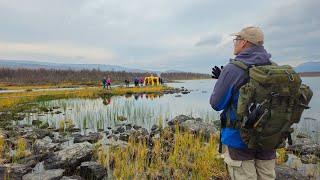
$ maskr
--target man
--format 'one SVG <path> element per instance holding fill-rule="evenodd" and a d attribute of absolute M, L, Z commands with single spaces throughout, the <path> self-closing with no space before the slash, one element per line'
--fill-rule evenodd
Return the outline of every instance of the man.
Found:
<path fill-rule="evenodd" d="M 234 126 L 234 127 L 222 125 L 221 136 L 221 142 L 227 146 L 225 161 L 227 163 L 228 171 L 232 179 L 248 180 L 255 179 L 275 179 L 275 163 L 276 151 L 272 150 L 266 151 L 254 149 L 248 149 L 247 145 L 242 140 L 240 136 L 239 129 Z M 239 94 L 239 90 L 241 86 L 247 83 L 248 79 L 245 79 L 244 73 L 248 73 L 241 68 L 229 62 L 222 70 L 219 76 L 220 69 L 216 67 L 213 71 L 214 76 L 218 78 L 211 96 L 210 101 L 212 108 L 218 111 L 223 110 L 221 118 L 229 118 L 231 123 L 236 121 L 236 116 L 234 111 L 236 111 Z M 271 64 L 270 58 L 271 54 L 267 53 L 263 46 L 264 40 L 264 35 L 260 28 L 251 26 L 243 28 L 240 32 L 232 34 L 236 38 L 233 40 L 234 44 L 234 50 L 235 60 L 241 61 L 248 66 L 253 65 L 258 66 Z"/>
<path fill-rule="evenodd" d="M 106 81 L 107 83 L 106 78 L 105 76 L 102 80 L 103 85 L 103 89 L 106 89 Z"/>

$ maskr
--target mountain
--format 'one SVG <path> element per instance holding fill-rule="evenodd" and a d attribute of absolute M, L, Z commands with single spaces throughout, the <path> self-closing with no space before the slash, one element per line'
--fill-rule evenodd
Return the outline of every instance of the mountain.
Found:
<path fill-rule="evenodd" d="M 114 65 L 94 64 L 62 64 L 58 63 L 40 62 L 21 60 L 0 60 L 0 67 L 15 68 L 13 69 L 22 68 L 37 69 L 41 68 L 50 69 L 68 69 L 77 70 L 88 69 L 86 70 L 98 69 L 102 71 L 116 71 L 137 72 L 143 72 L 141 73 L 148 72 L 153 72 L 159 74 L 161 73 L 158 71 L 152 71 L 137 69 L 129 68 L 121 66 Z"/>
<path fill-rule="evenodd" d="M 177 70 L 171 69 L 163 72 L 166 73 L 183 73 L 184 71 Z"/>
<path fill-rule="evenodd" d="M 320 61 L 315 61 L 317 62 L 309 62 L 303 63 L 294 68 L 297 72 L 320 72 Z"/>

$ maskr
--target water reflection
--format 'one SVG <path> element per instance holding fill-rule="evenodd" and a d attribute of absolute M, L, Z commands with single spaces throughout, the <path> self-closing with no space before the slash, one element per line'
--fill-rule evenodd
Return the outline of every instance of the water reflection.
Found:
<path fill-rule="evenodd" d="M 111 96 L 102 95 L 101 99 L 102 99 L 104 105 L 109 105 L 111 101 Z"/>
<path fill-rule="evenodd" d="M 138 100 L 140 97 L 141 99 L 145 97 L 146 99 L 150 99 L 151 100 L 159 98 L 165 95 L 163 94 L 158 93 L 154 93 L 138 94 L 134 94 L 128 93 L 124 95 L 125 98 L 129 98 L 134 97 L 135 100 Z"/>
<path fill-rule="evenodd" d="M 56 106 L 62 107 L 49 114 L 35 114 L 31 116 L 27 114 L 28 124 L 31 124 L 32 120 L 37 119 L 49 123 L 50 127 L 54 128 L 59 126 L 60 121 L 68 119 L 72 119 L 74 125 L 82 130 L 85 128 L 95 131 L 98 129 L 104 129 L 115 126 L 122 123 L 131 123 L 140 125 L 150 130 L 153 124 L 159 124 L 159 118 L 162 117 L 164 127 L 166 123 L 165 119 L 171 119 L 178 115 L 183 114 L 201 118 L 205 121 L 211 121 L 218 120 L 219 116 L 219 112 L 214 111 L 209 104 L 209 99 L 215 80 L 194 80 L 181 83 L 168 84 L 171 86 L 178 88 L 184 87 L 192 91 L 190 94 L 168 94 L 165 95 L 157 93 L 137 94 L 128 93 L 123 96 L 115 96 L 111 97 L 105 96 L 98 99 L 65 99 L 41 102 L 39 106 L 50 108 Z M 314 96 L 310 103 L 311 109 L 304 111 L 300 123 L 294 125 L 295 131 L 293 137 L 300 132 L 310 135 L 315 142 L 320 142 L 320 135 L 319 131 L 320 127 L 319 119 L 320 115 L 319 109 L 320 103 L 320 91 L 317 83 L 320 78 L 310 78 L 303 81 L 310 86 L 314 92 Z M 125 122 L 119 122 L 117 119 L 118 116 L 124 116 L 129 119 Z M 57 110 L 61 111 L 61 114 L 55 114 Z M 181 95 L 181 97 L 174 97 L 177 95 Z"/>

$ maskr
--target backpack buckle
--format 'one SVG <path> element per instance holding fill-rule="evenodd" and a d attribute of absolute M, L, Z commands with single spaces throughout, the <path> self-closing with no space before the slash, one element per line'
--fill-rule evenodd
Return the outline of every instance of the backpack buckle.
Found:
<path fill-rule="evenodd" d="M 294 79 L 293 75 L 286 70 L 284 70 L 287 74 L 290 81 L 293 82 L 294 80 Z"/>

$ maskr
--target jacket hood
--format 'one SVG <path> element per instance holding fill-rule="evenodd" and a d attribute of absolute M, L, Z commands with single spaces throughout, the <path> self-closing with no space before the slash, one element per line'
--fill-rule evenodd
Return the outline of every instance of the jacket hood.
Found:
<path fill-rule="evenodd" d="M 270 57 L 271 59 L 271 54 L 266 51 L 263 46 L 254 46 L 243 51 L 235 57 L 235 60 L 239 60 L 248 65 L 262 65 L 271 64 Z"/>

